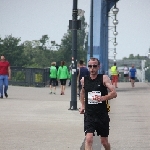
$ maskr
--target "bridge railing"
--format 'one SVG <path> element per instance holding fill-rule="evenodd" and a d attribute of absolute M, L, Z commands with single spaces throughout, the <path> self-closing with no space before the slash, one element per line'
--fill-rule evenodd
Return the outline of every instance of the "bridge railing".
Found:
<path fill-rule="evenodd" d="M 31 68 L 19 67 L 15 67 L 11 66 L 11 80 L 9 81 L 9 85 L 14 85 L 25 86 L 42 87 L 44 87 L 48 85 L 49 83 L 49 68 L 43 68 L 45 69 L 39 68 Z"/>

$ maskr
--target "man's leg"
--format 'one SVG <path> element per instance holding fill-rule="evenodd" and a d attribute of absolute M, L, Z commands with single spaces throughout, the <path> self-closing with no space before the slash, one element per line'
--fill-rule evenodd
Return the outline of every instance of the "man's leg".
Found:
<path fill-rule="evenodd" d="M 133 88 L 133 79 L 131 79 L 131 85 Z"/>
<path fill-rule="evenodd" d="M 50 79 L 50 94 L 52 94 L 52 79 Z"/>
<path fill-rule="evenodd" d="M 119 75 L 115 75 L 115 87 L 117 88 L 118 76 Z"/>
<path fill-rule="evenodd" d="M 53 84 L 54 92 L 52 93 L 56 94 L 56 81 L 58 80 L 54 79 Z"/>
<path fill-rule="evenodd" d="M 8 97 L 7 91 L 8 89 L 8 75 L 5 75 L 4 78 L 4 83 L 3 81 L 4 85 L 4 91 L 5 97 Z"/>
<path fill-rule="evenodd" d="M 135 78 L 133 81 L 133 88 L 135 83 Z"/>
<path fill-rule="evenodd" d="M 111 150 L 110 145 L 110 143 L 108 141 L 108 137 L 101 137 L 101 144 L 104 146 L 105 150 Z"/>
<path fill-rule="evenodd" d="M 92 150 L 93 138 L 93 133 L 88 133 L 86 134 L 85 143 L 85 150 Z"/>
<path fill-rule="evenodd" d="M 113 74 L 112 76 L 112 85 L 113 85 L 115 81 L 114 76 Z"/>
<path fill-rule="evenodd" d="M 3 98 L 3 88 L 4 81 L 3 77 L 4 79 L 3 75 L 0 75 L 0 90 L 1 98 Z"/>

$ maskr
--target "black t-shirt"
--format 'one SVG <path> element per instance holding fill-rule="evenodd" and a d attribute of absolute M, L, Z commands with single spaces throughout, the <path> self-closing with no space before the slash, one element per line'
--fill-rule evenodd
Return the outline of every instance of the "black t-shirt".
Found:
<path fill-rule="evenodd" d="M 101 93 L 101 96 L 104 96 L 108 94 L 108 92 L 107 87 L 103 85 L 103 74 L 98 74 L 97 78 L 93 80 L 88 76 L 86 77 L 84 77 L 84 81 L 85 97 L 85 113 L 90 114 L 99 115 L 103 113 L 108 113 L 108 111 L 106 101 L 104 101 L 100 103 L 97 104 L 95 103 L 96 101 L 91 100 L 93 94 L 95 94 L 96 95 Z"/>
<path fill-rule="evenodd" d="M 85 77 L 89 75 L 89 72 L 87 68 L 85 67 L 80 67 L 77 71 L 77 76 L 79 74 L 79 70 L 80 70 L 79 81 L 79 85 L 81 85 L 80 79 L 81 81 L 82 77 Z"/>

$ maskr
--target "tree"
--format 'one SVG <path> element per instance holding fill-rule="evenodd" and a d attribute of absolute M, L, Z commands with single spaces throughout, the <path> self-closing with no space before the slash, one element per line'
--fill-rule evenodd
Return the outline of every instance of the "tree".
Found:
<path fill-rule="evenodd" d="M 86 32 L 87 24 L 85 21 L 85 17 L 83 16 L 84 17 L 80 17 L 80 18 L 82 25 L 82 29 L 80 30 L 78 30 L 77 39 L 77 60 L 79 61 L 81 59 L 86 61 L 87 55 L 87 49 L 84 49 L 88 47 L 84 44 L 87 44 L 87 36 Z M 57 58 L 60 60 L 58 61 L 64 60 L 69 64 L 71 63 L 72 51 L 72 31 L 68 29 L 66 35 L 65 33 L 61 41 L 61 46 L 58 53 L 60 55 Z"/>
<path fill-rule="evenodd" d="M 44 51 L 46 48 L 46 43 L 49 39 L 48 35 L 42 35 L 42 38 L 39 40 L 42 45 L 41 47 Z"/>
<path fill-rule="evenodd" d="M 129 59 L 134 59 L 134 55 L 132 54 L 130 54 L 129 57 Z"/>
<path fill-rule="evenodd" d="M 19 42 L 22 40 L 19 38 L 15 38 L 11 36 L 13 35 L 10 35 L 6 36 L 3 40 L 1 37 L 0 42 L 0 46 L 1 54 L 5 56 L 8 61 L 10 62 L 11 66 L 23 66 L 25 62 L 26 58 L 23 55 L 23 50 L 24 46 L 23 44 L 19 44 Z"/>

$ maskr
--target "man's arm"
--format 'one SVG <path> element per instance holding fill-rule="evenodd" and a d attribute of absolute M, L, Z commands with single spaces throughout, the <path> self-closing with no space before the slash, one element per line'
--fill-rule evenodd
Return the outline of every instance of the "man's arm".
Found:
<path fill-rule="evenodd" d="M 109 91 L 108 95 L 102 96 L 101 97 L 100 101 L 104 101 L 112 99 L 117 97 L 117 94 L 115 88 L 112 84 L 108 76 L 107 75 L 103 75 L 103 84 L 108 88 L 110 92 Z"/>
<path fill-rule="evenodd" d="M 8 68 L 8 78 L 11 79 L 11 70 L 9 65 Z"/>
<path fill-rule="evenodd" d="M 84 83 L 84 78 L 82 76 L 81 82 L 82 88 L 80 92 L 80 100 L 81 104 L 80 113 L 83 114 L 84 113 L 85 105 L 85 96 Z"/>

